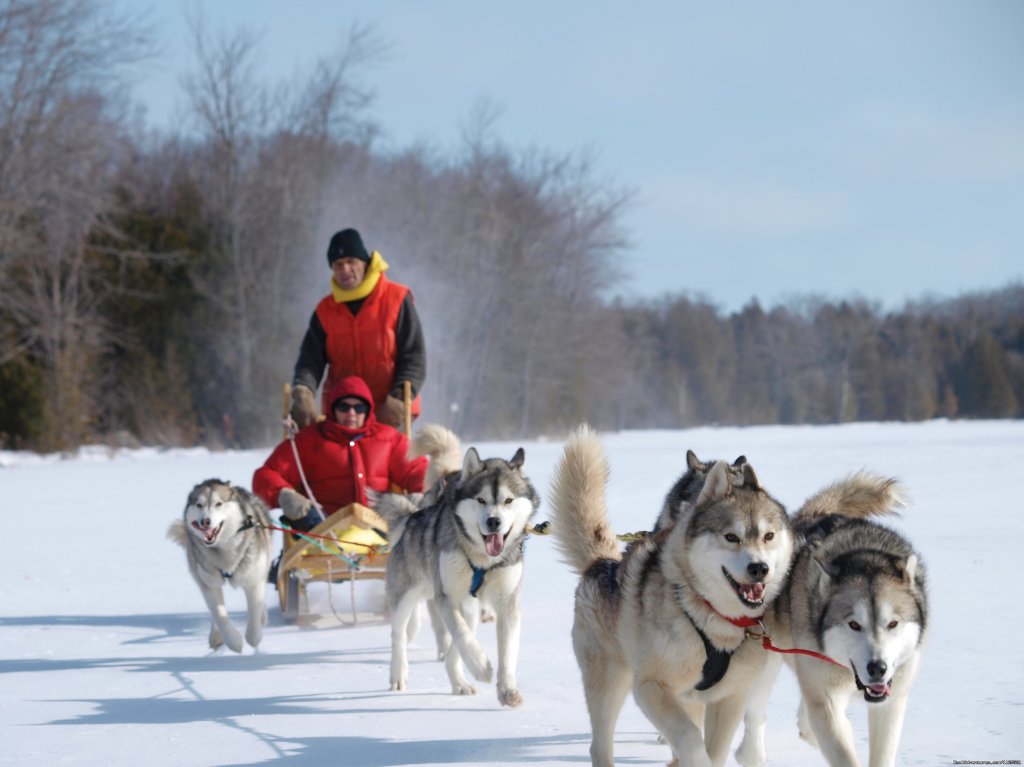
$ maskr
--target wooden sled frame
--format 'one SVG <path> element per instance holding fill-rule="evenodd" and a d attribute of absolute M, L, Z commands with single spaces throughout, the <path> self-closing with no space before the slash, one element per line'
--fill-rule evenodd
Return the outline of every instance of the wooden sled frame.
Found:
<path fill-rule="evenodd" d="M 383 519 L 371 509 L 356 502 L 336 511 L 322 523 L 309 531 L 308 536 L 326 546 L 331 552 L 324 552 L 318 545 L 298 536 L 284 534 L 284 547 L 278 567 L 277 586 L 282 617 L 289 621 L 298 621 L 302 602 L 306 600 L 306 583 L 319 581 L 330 583 L 350 581 L 352 589 L 351 595 L 352 623 L 359 622 L 355 602 L 355 580 L 383 580 L 386 576 L 387 551 L 368 551 L 365 556 L 361 552 L 354 555 L 359 561 L 358 567 L 349 564 L 338 556 L 340 547 L 315 536 L 326 536 L 335 538 L 353 525 L 386 533 L 387 526 Z M 411 382 L 403 381 L 403 396 L 405 411 L 404 433 L 411 439 L 412 434 L 411 393 Z M 283 416 L 288 417 L 291 397 L 291 384 L 284 383 Z M 291 436 L 286 426 L 284 434 L 285 440 Z"/>
<path fill-rule="evenodd" d="M 348 581 L 352 586 L 352 623 L 359 622 L 355 605 L 354 585 L 357 580 L 381 580 L 385 578 L 388 552 L 351 544 L 347 552 L 339 545 L 345 543 L 343 532 L 354 526 L 366 529 L 376 529 L 386 533 L 386 523 L 371 509 L 356 502 L 338 510 L 308 533 L 308 537 L 319 543 L 314 543 L 302 537 L 285 534 L 285 548 L 278 566 L 277 586 L 282 616 L 288 621 L 298 620 L 302 603 L 306 598 L 306 584 L 310 582 L 338 583 Z M 349 564 L 340 555 L 358 561 L 357 565 Z"/>

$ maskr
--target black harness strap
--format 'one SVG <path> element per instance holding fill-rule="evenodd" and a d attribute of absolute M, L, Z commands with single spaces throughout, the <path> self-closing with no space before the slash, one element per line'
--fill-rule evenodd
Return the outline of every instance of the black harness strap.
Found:
<path fill-rule="evenodd" d="M 237 532 L 242 532 L 256 527 L 256 523 L 254 517 L 247 515 L 242 525 L 238 528 Z M 220 570 L 220 574 L 227 580 L 229 580 L 233 577 L 233 573 L 228 571 Z"/>
<path fill-rule="evenodd" d="M 719 682 L 726 674 L 730 664 L 732 652 L 727 652 L 715 647 L 709 638 L 694 624 L 695 628 L 700 636 L 705 646 L 706 660 L 702 669 L 702 679 L 695 689 L 699 691 L 704 691 L 709 689 Z"/>
<path fill-rule="evenodd" d="M 680 587 L 676 585 L 675 590 L 680 608 L 702 640 L 705 649 L 706 659 L 702 669 L 702 677 L 700 681 L 694 688 L 698 691 L 706 691 L 722 680 L 728 670 L 733 652 L 719 649 L 698 626 L 683 604 L 680 592 Z"/>

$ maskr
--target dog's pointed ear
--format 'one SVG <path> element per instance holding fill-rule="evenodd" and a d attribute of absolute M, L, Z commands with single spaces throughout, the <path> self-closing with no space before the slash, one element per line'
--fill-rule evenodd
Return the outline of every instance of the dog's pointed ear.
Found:
<path fill-rule="evenodd" d="M 743 479 L 742 486 L 755 490 L 761 490 L 763 489 L 753 468 L 749 463 L 744 462 L 742 465 Z"/>
<path fill-rule="evenodd" d="M 689 470 L 703 472 L 707 471 L 707 465 L 699 460 L 694 451 L 688 449 L 686 453 L 686 462 Z"/>
<path fill-rule="evenodd" d="M 718 461 L 712 466 L 696 503 L 698 507 L 708 503 L 719 501 L 730 495 L 732 491 L 732 485 L 728 473 L 727 464 L 723 461 Z"/>
<path fill-rule="evenodd" d="M 748 461 L 745 455 L 739 455 L 735 460 L 732 465 L 733 469 L 738 469 L 743 466 L 747 465 Z"/>
<path fill-rule="evenodd" d="M 463 481 L 476 474 L 482 469 L 482 464 L 478 453 L 474 447 L 470 447 L 466 452 L 463 465 L 462 476 Z"/>
<path fill-rule="evenodd" d="M 919 564 L 919 560 L 916 554 L 910 554 L 905 561 L 898 566 L 902 573 L 904 584 L 913 592 L 917 591 L 917 583 L 916 579 Z"/>
<path fill-rule="evenodd" d="M 818 586 L 819 593 L 822 598 L 826 598 L 833 587 L 835 581 L 840 574 L 832 564 L 817 557 L 812 557 L 812 562 L 817 566 L 817 570 L 819 575 Z"/>
<path fill-rule="evenodd" d="M 521 469 L 525 462 L 525 450 L 520 446 L 509 463 L 513 468 Z"/>

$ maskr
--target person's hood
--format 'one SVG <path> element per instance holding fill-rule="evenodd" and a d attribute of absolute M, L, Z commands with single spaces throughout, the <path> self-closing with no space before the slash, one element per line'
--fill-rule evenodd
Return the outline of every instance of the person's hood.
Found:
<path fill-rule="evenodd" d="M 368 385 L 361 377 L 352 375 L 342 378 L 331 388 L 327 400 L 331 412 L 333 412 L 334 403 L 339 399 L 346 397 L 356 397 L 365 401 L 371 407 L 367 416 L 367 421 L 374 416 L 374 402 L 372 394 Z"/>
<path fill-rule="evenodd" d="M 337 441 L 345 441 L 361 435 L 371 434 L 377 431 L 380 426 L 376 420 L 374 403 L 372 394 L 366 382 L 360 376 L 348 376 L 338 381 L 329 393 L 328 401 L 330 405 L 326 419 L 319 424 L 322 433 L 325 437 Z M 333 416 L 333 403 L 344 397 L 356 397 L 366 402 L 370 408 L 363 426 L 356 429 L 349 429 L 336 422 Z"/>

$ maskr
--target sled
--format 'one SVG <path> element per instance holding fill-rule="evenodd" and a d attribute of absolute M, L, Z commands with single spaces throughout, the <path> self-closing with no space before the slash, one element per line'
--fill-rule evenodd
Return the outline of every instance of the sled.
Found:
<path fill-rule="evenodd" d="M 357 502 L 336 511 L 325 520 L 307 533 L 297 534 L 284 533 L 285 547 L 278 565 L 277 586 L 282 616 L 288 621 L 298 621 L 304 614 L 303 605 L 308 606 L 307 584 L 311 582 L 324 582 L 331 584 L 349 582 L 351 589 L 351 623 L 358 623 L 360 618 L 355 599 L 355 582 L 361 580 L 381 580 L 385 578 L 388 555 L 384 535 L 388 525 L 371 509 Z M 335 616 L 344 623 L 349 622 L 335 611 Z"/>
<path fill-rule="evenodd" d="M 355 598 L 355 582 L 361 580 L 385 580 L 388 554 L 386 543 L 387 523 L 369 507 L 354 502 L 336 511 L 324 521 L 307 533 L 296 535 L 284 533 L 284 548 L 279 563 L 276 583 L 282 616 L 288 621 L 315 622 L 316 618 L 303 613 L 303 605 L 309 606 L 305 586 L 311 582 L 342 583 L 350 583 L 351 625 L 360 621 Z M 412 432 L 411 401 L 411 383 L 406 380 L 403 384 L 405 411 L 404 433 L 411 438 Z M 284 386 L 284 414 L 287 419 L 290 403 L 291 386 L 287 382 Z M 350 622 L 335 611 L 334 616 L 344 623 Z M 292 436 L 285 426 L 285 438 Z"/>

